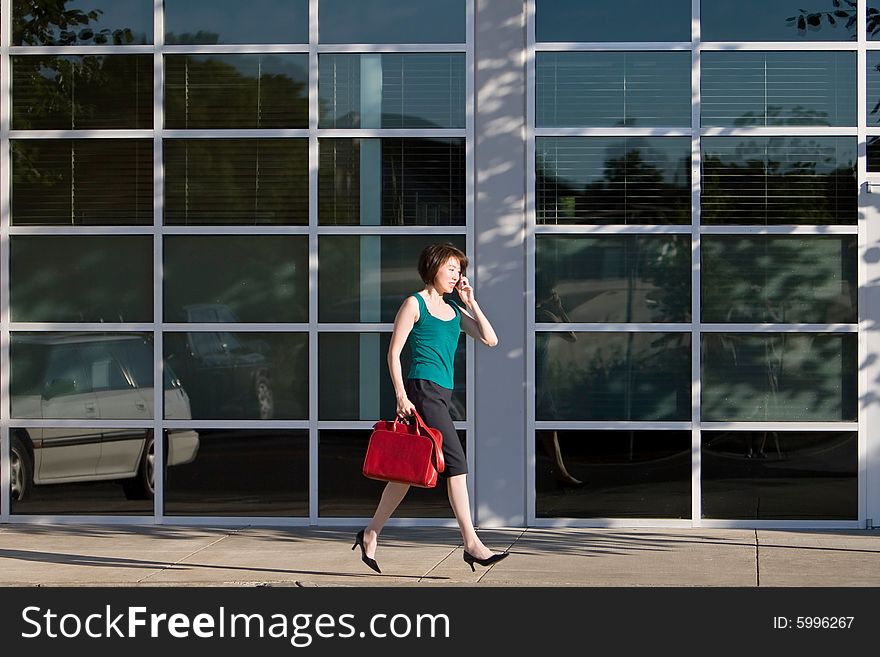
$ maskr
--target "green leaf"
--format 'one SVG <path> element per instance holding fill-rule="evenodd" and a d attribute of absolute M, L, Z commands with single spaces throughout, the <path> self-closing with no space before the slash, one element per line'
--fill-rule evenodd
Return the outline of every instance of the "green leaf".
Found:
<path fill-rule="evenodd" d="M 811 14 L 807 16 L 807 21 L 810 25 L 815 26 L 819 26 L 821 22 L 821 14 Z"/>

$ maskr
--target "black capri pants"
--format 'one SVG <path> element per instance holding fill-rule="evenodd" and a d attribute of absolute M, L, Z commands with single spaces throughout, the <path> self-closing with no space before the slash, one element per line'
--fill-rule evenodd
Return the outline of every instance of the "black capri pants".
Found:
<path fill-rule="evenodd" d="M 439 476 L 448 477 L 465 474 L 468 472 L 466 458 L 462 443 L 456 430 L 450 412 L 449 405 L 452 395 L 452 390 L 443 387 L 431 381 L 423 379 L 406 379 L 405 384 L 405 390 L 408 397 L 422 418 L 429 427 L 440 430 L 443 437 L 443 451 L 445 462 L 445 470 Z"/>

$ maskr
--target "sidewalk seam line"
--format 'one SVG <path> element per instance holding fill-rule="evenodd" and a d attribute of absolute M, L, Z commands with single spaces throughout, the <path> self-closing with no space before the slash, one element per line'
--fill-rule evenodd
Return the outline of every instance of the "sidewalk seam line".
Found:
<path fill-rule="evenodd" d="M 161 574 L 166 571 L 181 563 L 185 560 L 209 548 L 214 546 L 220 542 L 225 540 L 231 536 L 235 535 L 247 527 L 233 530 L 226 534 L 218 538 L 214 541 L 191 552 L 173 563 L 158 570 L 136 581 L 138 584 L 143 583 L 148 579 L 156 575 Z"/>
<path fill-rule="evenodd" d="M 512 548 L 525 533 L 529 528 L 523 528 L 518 537 L 515 537 L 508 547 L 506 551 L 507 553 Z M 494 568 L 496 564 L 491 564 L 477 579 L 477 584 L 481 583 L 481 580 Z"/>
<path fill-rule="evenodd" d="M 756 586 L 759 587 L 761 586 L 760 579 L 760 545 L 758 533 L 758 529 L 755 529 L 755 552 L 756 574 Z"/>

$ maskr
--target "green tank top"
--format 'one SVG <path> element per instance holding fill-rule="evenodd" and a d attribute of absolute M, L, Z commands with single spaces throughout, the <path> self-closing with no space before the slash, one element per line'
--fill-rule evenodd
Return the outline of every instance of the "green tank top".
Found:
<path fill-rule="evenodd" d="M 407 378 L 412 379 L 426 379 L 448 389 L 454 389 L 453 364 L 461 330 L 460 323 L 460 312 L 457 304 L 450 299 L 444 299 L 455 311 L 455 316 L 448 321 L 440 320 L 429 313 L 424 298 L 419 294 L 414 294 L 419 304 L 419 319 L 414 325 L 408 340 L 411 349 L 412 361 Z"/>

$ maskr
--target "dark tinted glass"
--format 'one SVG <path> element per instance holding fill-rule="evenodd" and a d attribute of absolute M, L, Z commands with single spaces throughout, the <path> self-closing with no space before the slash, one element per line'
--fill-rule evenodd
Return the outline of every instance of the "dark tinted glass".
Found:
<path fill-rule="evenodd" d="M 706 421 L 855 421 L 857 417 L 857 336 L 853 334 L 791 333 L 767 334 L 736 333 L 707 333 L 702 335 L 702 419 Z"/>
<path fill-rule="evenodd" d="M 855 520 L 858 515 L 858 436 L 856 432 L 771 432 L 703 432 L 701 464 L 703 517 L 712 518 L 758 520 Z"/>
<path fill-rule="evenodd" d="M 172 129 L 199 128 L 308 128 L 308 54 L 236 54 L 232 55 L 165 55 L 165 127 Z"/>
<path fill-rule="evenodd" d="M 153 0 L 12 0 L 12 44 L 17 45 L 123 45 L 153 43 Z"/>
<path fill-rule="evenodd" d="M 200 331 L 181 333 L 166 333 L 163 338 L 166 360 L 178 376 L 182 390 L 188 397 L 193 419 L 244 419 L 261 420 L 284 419 L 308 419 L 308 337 L 306 333 Z M 175 416 L 176 410 L 166 396 L 165 419 L 183 419 Z"/>
<path fill-rule="evenodd" d="M 153 225 L 153 145 L 150 139 L 34 139 L 11 141 L 12 179 L 11 213 L 13 225 Z"/>
<path fill-rule="evenodd" d="M 391 333 L 322 333 L 319 337 L 319 419 L 324 420 L 367 420 L 375 422 L 380 418 L 393 418 L 396 411 L 396 399 L 388 372 L 387 355 Z M 455 421 L 466 420 L 466 357 L 465 336 L 462 332 L 455 357 L 454 368 L 455 387 L 449 411 Z M 407 376 L 411 362 L 410 346 L 406 344 L 401 355 L 403 377 Z"/>
<path fill-rule="evenodd" d="M 318 204 L 319 223 L 325 225 L 464 225 L 466 218 L 466 200 L 465 139 L 385 138 L 381 139 L 320 139 Z"/>
<path fill-rule="evenodd" d="M 595 3 L 578 0 L 536 0 L 535 7 L 536 38 L 538 42 L 556 41 L 567 42 L 582 42 L 691 41 L 691 0 L 667 0 L 661 3 L 651 0 L 619 0 L 613 3 Z"/>
<path fill-rule="evenodd" d="M 348 431 L 338 430 L 322 430 L 319 434 L 318 461 L 318 512 L 321 517 L 370 517 L 374 511 L 384 488 L 385 483 L 365 478 L 361 472 L 370 435 L 370 429 Z M 444 518 L 453 517 L 443 481 L 431 490 L 412 486 L 400 506 L 395 511 L 395 517 L 435 517 Z M 465 431 L 458 431 L 460 438 L 464 443 Z"/>
<path fill-rule="evenodd" d="M 309 516 L 309 451 L 308 430 L 198 429 L 198 455 L 190 462 L 167 470 L 165 488 L 165 513 L 169 515 L 190 516 L 206 516 L 305 517 Z"/>
<path fill-rule="evenodd" d="M 10 239 L 10 290 L 11 320 L 19 322 L 151 322 L 153 317 L 153 239 L 150 235 L 112 236 L 73 235 L 57 236 L 16 235 Z"/>
<path fill-rule="evenodd" d="M 308 322 L 308 236 L 282 236 L 229 235 L 225 236 L 165 236 L 164 241 L 164 321 L 169 322 Z"/>
<path fill-rule="evenodd" d="M 320 41 L 324 43 L 464 43 L 466 39 L 466 0 L 412 0 L 402 3 L 397 0 L 319 0 L 319 19 Z"/>
<path fill-rule="evenodd" d="M 17 56 L 12 58 L 12 128 L 37 130 L 94 129 L 151 129 L 153 121 L 153 64 L 151 55 L 104 55 L 70 56 L 45 55 L 41 56 Z"/>
<path fill-rule="evenodd" d="M 703 137 L 702 142 L 702 224 L 855 224 L 857 218 L 856 139 L 850 137 Z"/>
<path fill-rule="evenodd" d="M 538 127 L 613 127 L 622 126 L 645 127 L 691 126 L 691 54 L 683 52 L 539 52 L 536 56 L 536 103 Z"/>
<path fill-rule="evenodd" d="M 306 225 L 308 221 L 308 139 L 165 139 L 164 144 L 165 176 L 165 205 L 164 220 L 167 225 L 232 224 L 255 225 Z"/>
<path fill-rule="evenodd" d="M 867 142 L 867 170 L 870 172 L 876 172 L 880 171 L 880 137 L 868 137 Z"/>
<path fill-rule="evenodd" d="M 537 517 L 592 517 L 599 518 L 624 517 L 691 518 L 691 433 L 683 431 L 571 431 L 537 430 L 535 438 L 535 512 Z"/>
<path fill-rule="evenodd" d="M 536 420 L 594 421 L 599 420 L 686 420 L 691 417 L 691 372 L 690 333 L 538 332 L 536 336 Z"/>
<path fill-rule="evenodd" d="M 702 262 L 702 313 L 704 322 L 785 323 L 851 323 L 857 321 L 858 257 L 856 236 L 726 236 L 704 235 L 701 240 Z"/>
<path fill-rule="evenodd" d="M 39 332 L 35 333 L 16 333 L 11 336 L 11 411 L 13 417 L 44 419 L 124 419 L 153 420 L 153 390 L 152 365 L 154 358 L 151 333 L 79 333 Z M 177 410 L 178 418 L 188 413 L 185 400 L 175 397 L 168 402 Z"/>
<path fill-rule="evenodd" d="M 319 241 L 319 322 L 392 322 L 406 297 L 424 287 L 417 269 L 419 253 L 428 245 L 437 242 L 450 242 L 461 250 L 465 249 L 465 235 L 377 236 L 320 236 Z"/>
<path fill-rule="evenodd" d="M 601 137 L 538 137 L 536 141 L 536 186 L 537 224 L 689 224 L 691 220 L 691 139 L 675 137 L 635 137 L 623 138 Z"/>
<path fill-rule="evenodd" d="M 851 126 L 856 124 L 856 52 L 752 52 L 703 52 L 701 68 L 701 109 L 702 125 L 731 127 L 796 125 Z"/>
<path fill-rule="evenodd" d="M 465 53 L 409 53 L 404 54 L 323 54 L 319 56 L 320 128 L 465 128 Z"/>
<path fill-rule="evenodd" d="M 276 43 L 307 43 L 309 36 L 308 0 L 249 0 L 246 4 L 236 0 L 165 0 L 165 43 L 169 45 L 186 44 L 253 44 Z"/>
<path fill-rule="evenodd" d="M 847 41 L 856 39 L 856 12 L 854 3 L 846 0 L 824 0 L 818 3 L 804 3 L 797 0 L 739 0 L 735 2 L 720 2 L 716 0 L 702 0 L 701 5 L 701 36 L 704 41 Z"/>
<path fill-rule="evenodd" d="M 539 323 L 579 322 L 690 322 L 691 245 L 689 236 L 680 235 L 624 236 L 540 236 L 536 240 L 535 321 Z"/>
<path fill-rule="evenodd" d="M 10 430 L 11 446 L 11 514 L 92 515 L 152 515 L 154 482 L 147 464 L 154 455 L 155 446 L 152 431 L 146 429 L 118 428 L 45 427 L 41 428 L 14 428 Z M 176 458 L 170 459 L 166 472 L 173 472 L 181 461 L 192 457 L 194 444 L 188 435 L 174 433 L 169 440 L 177 447 Z"/>

